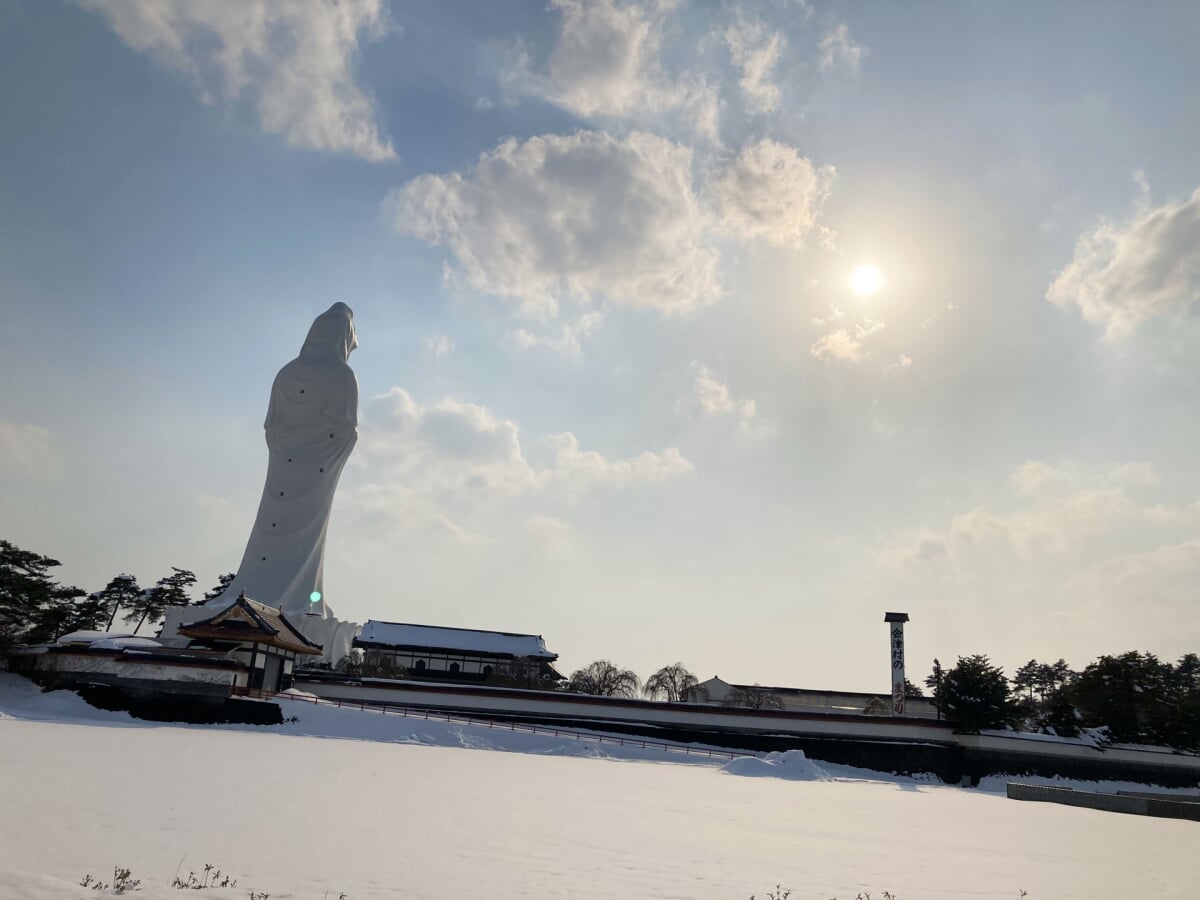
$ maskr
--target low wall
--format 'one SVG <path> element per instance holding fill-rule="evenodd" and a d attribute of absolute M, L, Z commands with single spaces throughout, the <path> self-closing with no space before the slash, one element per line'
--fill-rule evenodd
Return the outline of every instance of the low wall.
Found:
<path fill-rule="evenodd" d="M 931 772 L 947 783 L 977 783 L 981 777 L 999 774 L 1059 776 L 1090 780 L 1120 780 L 1171 787 L 1200 786 L 1200 756 L 1150 749 L 1100 748 L 1079 743 L 1010 734 L 958 735 L 952 723 L 877 716 L 803 713 L 716 707 L 697 703 L 667 703 L 591 696 L 557 691 L 536 691 L 402 680 L 350 679 L 336 675 L 300 675 L 294 686 L 324 698 L 465 713 L 505 721 L 520 721 L 648 736 L 667 740 L 758 751 L 801 749 L 813 759 L 905 774 Z"/>
<path fill-rule="evenodd" d="M 1151 799 L 1145 796 L 1133 796 L 1082 791 L 1061 787 L 1008 783 L 1006 789 L 1008 798 L 1017 800 L 1054 803 L 1083 808 L 1127 814 L 1169 818 L 1185 819 L 1200 822 L 1200 805 L 1168 799 Z"/>

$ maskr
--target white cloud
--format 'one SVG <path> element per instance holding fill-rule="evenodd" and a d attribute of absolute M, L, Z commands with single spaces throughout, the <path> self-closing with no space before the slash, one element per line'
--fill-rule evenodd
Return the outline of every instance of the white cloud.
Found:
<path fill-rule="evenodd" d="M 819 45 L 818 65 L 821 70 L 826 72 L 840 69 L 851 72 L 858 72 L 863 59 L 869 52 L 867 48 L 855 42 L 847 26 L 843 23 L 830 30 L 822 39 Z"/>
<path fill-rule="evenodd" d="M 838 329 L 823 336 L 811 345 L 810 350 L 811 355 L 820 360 L 826 360 L 830 359 L 848 362 L 858 362 L 862 357 L 862 342 L 845 329 Z"/>
<path fill-rule="evenodd" d="M 786 38 L 779 32 L 769 31 L 759 22 L 746 20 L 740 17 L 724 31 L 724 36 L 733 64 L 741 70 L 742 76 L 739 83 L 747 106 L 752 112 L 769 113 L 778 109 L 780 104 L 780 90 L 773 80 L 773 70 L 786 44 Z"/>
<path fill-rule="evenodd" d="M 1073 259 L 1057 276 L 1046 293 L 1047 300 L 1061 307 L 1076 306 L 1087 321 L 1104 327 L 1106 339 L 1113 340 L 1131 335 L 1142 323 L 1153 318 L 1186 311 L 1200 296 L 1200 188 L 1186 202 L 1167 202 L 1159 207 L 1141 206 L 1130 221 L 1121 223 L 1105 220 L 1079 238 Z"/>
<path fill-rule="evenodd" d="M 1179 491 L 1163 488 L 1153 467 L 1146 463 L 1098 467 L 1075 462 L 1053 464 L 1034 460 L 1019 466 L 1009 478 L 1009 491 L 999 491 L 993 500 L 952 515 L 944 526 L 905 531 L 889 542 L 878 557 L 882 593 L 897 602 L 906 602 L 930 612 L 953 612 L 951 629 L 975 641 L 979 632 L 1004 619 L 1037 618 L 1040 633 L 1025 636 L 1029 644 L 1061 644 L 1067 641 L 1086 648 L 1089 654 L 1149 646 L 1172 651 L 1200 640 L 1200 629 L 1194 623 L 1195 585 L 1200 577 L 1200 502 L 1178 502 Z M 1018 662 L 1039 650 L 1021 649 Z M 1171 505 L 1156 501 L 1159 492 L 1171 498 Z"/>
<path fill-rule="evenodd" d="M 445 335 L 438 335 L 425 337 L 423 341 L 423 346 L 436 357 L 440 358 L 449 355 L 455 348 L 455 343 L 452 339 Z"/>
<path fill-rule="evenodd" d="M 896 362 L 888 365 L 884 367 L 883 374 L 883 378 L 892 378 L 897 377 L 911 370 L 914 361 L 906 355 L 900 354 Z"/>
<path fill-rule="evenodd" d="M 719 291 L 716 275 L 717 253 L 706 241 L 705 215 L 692 188 L 690 149 L 650 134 L 634 133 L 623 139 L 585 130 L 572 135 L 544 135 L 521 141 L 510 139 L 482 155 L 473 170 L 445 175 L 424 174 L 391 193 L 387 205 L 397 230 L 448 248 L 459 266 L 450 273 L 478 291 L 511 300 L 525 315 L 553 317 L 564 298 L 584 305 L 605 300 L 616 305 L 650 308 L 666 313 L 685 312 L 716 299 Z"/>
<path fill-rule="evenodd" d="M 559 518 L 534 513 L 525 519 L 524 528 L 528 535 L 547 553 L 562 556 L 570 555 L 573 551 L 574 529 L 570 524 Z"/>
<path fill-rule="evenodd" d="M 648 80 L 658 42 L 658 35 L 647 6 L 636 3 L 617 3 L 612 0 L 552 0 L 552 4 L 562 15 L 559 37 L 548 61 L 549 75 L 564 106 L 584 116 L 596 114 L 623 115 L 639 102 Z"/>
<path fill-rule="evenodd" d="M 719 106 L 716 90 L 703 78 L 693 75 L 670 76 L 661 68 L 660 59 L 663 19 L 673 4 L 667 3 L 607 0 L 551 0 L 551 7 L 560 13 L 560 30 L 543 72 L 532 71 L 528 52 L 521 52 L 504 79 L 514 90 L 538 96 L 584 119 L 659 116 L 668 111 L 680 112 L 695 131 L 716 143 Z"/>
<path fill-rule="evenodd" d="M 860 314 L 852 317 L 852 321 L 818 339 L 810 348 L 811 356 L 821 360 L 836 360 L 853 363 L 859 362 L 867 355 L 864 351 L 865 340 L 885 328 L 885 321 Z M 814 323 L 821 326 L 832 323 L 846 321 L 847 315 L 844 310 L 836 304 L 831 304 L 829 318 L 815 318 Z M 897 364 L 884 368 L 885 376 L 894 374 L 912 363 L 907 357 L 902 356 Z"/>
<path fill-rule="evenodd" d="M 57 442 L 53 433 L 44 427 L 30 424 L 18 424 L 0 420 L 0 463 L 7 469 L 11 468 L 26 476 L 42 476 L 55 472 L 58 467 L 58 453 Z"/>
<path fill-rule="evenodd" d="M 1200 505 L 1172 507 L 1138 501 L 1138 493 L 1156 487 L 1159 476 L 1148 463 L 1132 463 L 1101 469 L 1070 462 L 1055 464 L 1034 460 L 1020 465 L 1009 478 L 1014 495 L 1006 510 L 979 505 L 952 517 L 947 527 L 937 530 L 924 529 L 901 536 L 888 551 L 898 560 L 939 561 L 963 571 L 1000 571 L 1013 562 L 1024 565 L 1067 560 L 1087 569 L 1095 559 L 1153 538 L 1158 527 L 1184 525 L 1194 530 L 1200 527 Z"/>
<path fill-rule="evenodd" d="M 711 186 L 723 228 L 738 237 L 763 239 L 774 245 L 799 247 L 817 226 L 822 207 L 830 192 L 835 169 L 829 166 L 818 168 L 794 148 L 770 139 L 765 139 L 745 147 Z"/>
<path fill-rule="evenodd" d="M 668 448 L 660 452 L 647 451 L 635 457 L 617 460 L 609 460 L 597 452 L 581 450 L 577 439 L 570 431 L 549 437 L 546 441 L 553 452 L 553 463 L 546 473 L 549 484 L 563 492 L 567 497 L 575 498 L 595 486 L 624 487 L 634 483 L 659 481 L 691 471 L 694 466 L 675 448 Z"/>
<path fill-rule="evenodd" d="M 541 346 L 568 357 L 577 358 L 582 354 L 581 339 L 589 336 L 602 320 L 602 315 L 593 311 L 582 315 L 571 321 L 563 322 L 558 328 L 546 333 L 537 334 L 523 328 L 510 333 L 506 339 L 510 346 L 519 350 L 527 350 Z"/>
<path fill-rule="evenodd" d="M 187 74 L 206 103 L 246 99 L 254 104 L 263 130 L 283 136 L 289 145 L 308 149 L 351 154 L 374 162 L 395 158 L 391 144 L 380 135 L 371 103 L 354 80 L 352 61 L 362 36 L 369 40 L 381 36 L 384 25 L 382 0 L 291 0 L 282 3 L 269 0 L 122 0 L 115 2 L 76 0 L 80 5 L 103 16 L 126 45 L 155 59 L 161 65 Z"/>
<path fill-rule="evenodd" d="M 368 469 L 387 474 L 402 481 L 412 490 L 433 496 L 480 496 L 485 494 L 494 499 L 539 489 L 539 476 L 525 458 L 520 442 L 518 426 L 512 420 L 500 419 L 483 406 L 446 398 L 429 405 L 418 404 L 406 390 L 397 387 L 369 402 L 362 431 L 361 452 Z"/>
<path fill-rule="evenodd" d="M 691 470 L 692 466 L 675 447 L 618 460 L 581 449 L 577 438 L 569 431 L 543 439 L 551 457 L 547 464 L 535 464 L 526 457 L 516 422 L 498 417 L 486 407 L 448 397 L 424 406 L 399 386 L 368 402 L 361 430 L 357 470 L 349 492 L 359 510 L 352 513 L 360 527 L 379 527 L 390 516 L 409 530 L 421 530 L 456 537 L 475 537 L 477 513 L 519 497 L 576 500 L 594 488 L 624 488 L 637 483 L 661 480 Z"/>
<path fill-rule="evenodd" d="M 746 399 L 735 399 L 728 386 L 707 366 L 697 361 L 692 361 L 690 367 L 693 377 L 691 394 L 682 405 L 705 416 L 736 415 L 740 422 L 747 424 L 757 417 L 757 406 L 754 400 Z"/>

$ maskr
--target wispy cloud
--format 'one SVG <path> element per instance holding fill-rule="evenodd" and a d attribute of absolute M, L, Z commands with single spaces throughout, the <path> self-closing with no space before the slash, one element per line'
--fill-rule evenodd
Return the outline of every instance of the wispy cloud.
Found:
<path fill-rule="evenodd" d="M 1102 221 L 1079 238 L 1073 259 L 1056 277 L 1046 293 L 1047 300 L 1061 307 L 1076 307 L 1087 321 L 1103 327 L 1106 339 L 1115 340 L 1132 335 L 1140 325 L 1151 319 L 1187 311 L 1200 296 L 1200 188 L 1188 200 L 1153 206 L 1143 203 L 1127 222 Z"/>
<path fill-rule="evenodd" d="M 691 361 L 692 382 L 690 394 L 679 402 L 682 408 L 704 416 L 734 416 L 741 424 L 749 426 L 758 417 L 757 404 L 753 399 L 736 398 L 726 383 L 706 365 L 698 361 Z"/>
<path fill-rule="evenodd" d="M 867 48 L 855 42 L 844 22 L 831 29 L 822 39 L 819 45 L 818 67 L 824 72 L 841 71 L 856 73 L 859 69 L 863 60 L 869 52 Z"/>
<path fill-rule="evenodd" d="M 567 357 L 578 358 L 582 355 L 582 339 L 587 338 L 602 320 L 601 314 L 593 311 L 582 315 L 572 320 L 563 322 L 556 328 L 538 333 L 522 328 L 510 333 L 506 339 L 509 345 L 518 350 L 528 350 L 540 346 Z"/>
<path fill-rule="evenodd" d="M 724 33 L 724 39 L 729 49 L 731 61 L 741 72 L 740 86 L 747 108 L 756 113 L 769 113 L 779 109 L 781 94 L 780 89 L 773 79 L 773 71 L 787 42 L 782 33 L 768 30 L 762 23 L 739 16 L 736 22 L 727 27 Z"/>
<path fill-rule="evenodd" d="M 368 40 L 381 36 L 385 27 L 382 0 L 317 0 L 206 2 L 202 0 L 76 0 L 80 5 L 104 17 L 126 45 L 155 59 L 159 64 L 188 75 L 205 103 L 230 102 L 245 99 L 253 103 L 264 131 L 282 136 L 291 145 L 313 150 L 351 154 L 373 162 L 396 158 L 391 144 L 379 132 L 371 102 L 355 81 L 352 62 L 362 37 Z"/>
<path fill-rule="evenodd" d="M 13 469 L 25 476 L 43 476 L 54 473 L 58 467 L 58 450 L 56 437 L 49 429 L 31 424 L 20 424 L 0 420 L 0 461 L 6 468 Z"/>
<path fill-rule="evenodd" d="M 445 335 L 437 335 L 424 338 L 423 345 L 428 352 L 439 358 L 447 356 L 454 351 L 456 345 L 452 339 Z"/>

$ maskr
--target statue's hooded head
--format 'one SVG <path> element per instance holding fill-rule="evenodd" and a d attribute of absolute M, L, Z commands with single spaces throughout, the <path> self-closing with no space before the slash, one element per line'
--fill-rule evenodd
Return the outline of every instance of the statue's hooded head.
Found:
<path fill-rule="evenodd" d="M 314 320 L 300 353 L 300 358 L 308 360 L 335 358 L 343 362 L 347 361 L 350 354 L 358 345 L 353 320 L 353 311 L 343 302 L 336 302 L 329 309 Z"/>

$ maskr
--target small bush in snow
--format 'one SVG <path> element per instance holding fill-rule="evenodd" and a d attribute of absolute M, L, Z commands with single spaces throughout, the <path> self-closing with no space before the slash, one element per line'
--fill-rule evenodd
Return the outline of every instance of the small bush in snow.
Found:
<path fill-rule="evenodd" d="M 140 879 L 133 879 L 129 868 L 114 867 L 112 882 L 108 883 L 93 879 L 89 873 L 80 881 L 80 886 L 97 891 L 107 891 L 111 888 L 113 894 L 121 894 L 139 889 Z"/>

